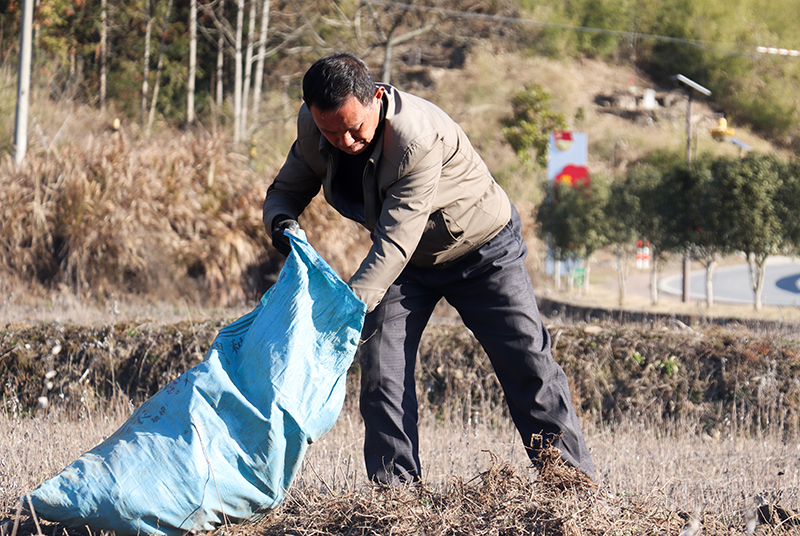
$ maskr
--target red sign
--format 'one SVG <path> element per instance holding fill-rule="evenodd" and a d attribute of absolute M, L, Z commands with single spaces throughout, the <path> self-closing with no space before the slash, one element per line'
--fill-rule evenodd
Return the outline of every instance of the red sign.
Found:
<path fill-rule="evenodd" d="M 560 174 L 557 175 L 554 180 L 556 184 L 563 183 L 573 186 L 573 187 L 589 185 L 590 181 L 588 170 L 585 166 L 568 165 L 563 168 Z"/>

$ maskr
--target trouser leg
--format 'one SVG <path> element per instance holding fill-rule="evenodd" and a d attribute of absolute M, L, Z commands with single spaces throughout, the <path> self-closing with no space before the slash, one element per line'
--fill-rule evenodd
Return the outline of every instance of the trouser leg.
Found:
<path fill-rule="evenodd" d="M 361 369 L 361 388 L 360 407 L 365 426 L 364 453 L 367 472 L 370 479 L 386 484 L 417 480 L 421 475 L 417 426 L 418 412 L 414 373 L 417 352 L 421 336 L 439 297 L 419 285 L 406 280 L 402 276 L 389 289 L 378 307 L 366 316 L 359 353 Z"/>
<path fill-rule="evenodd" d="M 511 415 L 532 459 L 536 460 L 539 448 L 531 442 L 533 435 L 541 435 L 545 442 L 552 440 L 554 445 L 561 450 L 562 458 L 590 476 L 594 475 L 594 467 L 572 404 L 567 379 L 563 370 L 552 358 L 550 336 L 540 317 L 532 285 L 524 262 L 527 251 L 520 229 L 519 216 L 514 212 L 511 223 L 495 238 L 459 263 L 462 268 L 462 280 L 446 288 L 445 297 L 459 312 L 465 324 L 475 335 L 487 353 L 505 393 Z"/>

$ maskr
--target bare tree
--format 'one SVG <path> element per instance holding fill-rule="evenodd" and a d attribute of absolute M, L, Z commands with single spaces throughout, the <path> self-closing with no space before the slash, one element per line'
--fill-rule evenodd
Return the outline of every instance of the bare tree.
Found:
<path fill-rule="evenodd" d="M 216 33 L 201 25 L 199 29 L 207 39 L 216 43 L 217 55 L 215 75 L 212 79 L 212 83 L 216 86 L 212 89 L 215 95 L 214 118 L 214 127 L 215 133 L 219 123 L 219 115 L 224 103 L 224 70 L 226 49 L 235 42 L 235 31 L 225 17 L 225 0 L 217 0 L 210 2 L 202 3 L 197 6 L 213 21 Z"/>
<path fill-rule="evenodd" d="M 28 122 L 30 91 L 30 82 L 32 43 L 33 0 L 23 0 L 22 27 L 20 33 L 20 46 L 16 113 L 15 134 L 15 164 L 20 165 L 24 160 L 26 155 L 28 142 Z"/>
<path fill-rule="evenodd" d="M 401 1 L 379 0 L 361 0 L 359 9 L 353 22 L 357 35 L 371 45 L 376 45 L 384 49 L 382 81 L 391 83 L 393 66 L 398 46 L 413 40 L 417 53 L 412 62 L 426 61 L 431 64 L 450 65 L 463 61 L 463 51 L 470 42 L 500 37 L 507 42 L 509 33 L 518 31 L 511 25 L 498 22 L 503 16 L 513 16 L 519 8 L 518 3 L 508 0 L 499 0 L 491 2 L 474 2 L 468 7 L 460 0 L 407 0 Z M 373 31 L 361 34 L 360 15 L 363 11 L 372 21 Z"/>
<path fill-rule="evenodd" d="M 160 79 L 163 68 L 163 60 L 168 22 L 170 18 L 174 2 L 174 0 L 169 0 L 168 6 L 164 18 L 162 26 L 162 32 L 160 44 L 156 71 L 156 75 L 146 131 L 148 135 L 150 134 L 154 120 L 157 100 L 159 91 Z"/>
<path fill-rule="evenodd" d="M 384 48 L 383 71 L 381 81 L 385 83 L 391 83 L 391 72 L 394 47 L 433 30 L 438 22 L 438 18 L 434 15 L 425 15 L 427 19 L 424 25 L 406 31 L 402 31 L 412 17 L 424 12 L 412 11 L 413 4 L 408 4 L 404 7 L 383 11 L 384 18 L 379 17 L 374 8 L 374 4 L 370 2 L 366 4 L 374 23 L 379 42 Z M 388 26 L 387 31 L 382 27 Z"/>
<path fill-rule="evenodd" d="M 238 143 L 241 139 L 242 107 L 242 41 L 244 10 L 244 0 L 237 0 L 237 16 L 234 47 L 234 66 L 235 70 L 234 81 L 234 144 Z"/>
<path fill-rule="evenodd" d="M 216 81 L 216 108 L 215 117 L 222 108 L 224 95 L 223 90 L 223 75 L 224 61 L 225 39 L 224 32 L 220 28 L 217 42 L 217 48 Z M 221 0 L 219 6 L 219 15 L 218 19 L 224 19 L 224 10 L 225 0 Z"/>
<path fill-rule="evenodd" d="M 262 14 L 258 50 L 256 73 L 255 77 L 253 102 L 251 115 L 253 124 L 257 125 L 260 105 L 266 47 L 269 23 L 269 15 L 271 4 L 271 0 L 263 0 L 262 5 Z"/>
<path fill-rule="evenodd" d="M 187 89 L 187 114 L 186 121 L 187 125 L 191 125 L 194 121 L 196 65 L 197 59 L 197 0 L 191 0 L 190 5 L 190 39 L 189 62 L 189 67 Z"/>
<path fill-rule="evenodd" d="M 105 109 L 105 105 L 107 89 L 107 59 L 108 55 L 107 44 L 108 25 L 107 18 L 107 0 L 101 0 L 101 25 L 100 48 L 100 92 L 99 99 L 100 108 L 103 112 Z"/>
<path fill-rule="evenodd" d="M 247 115 L 246 111 L 249 107 L 249 94 L 251 82 L 253 56 L 253 52 L 256 32 L 255 28 L 256 24 L 256 0 L 250 0 L 250 4 L 247 47 L 245 56 L 244 81 L 242 104 L 243 108 L 242 119 L 241 124 L 242 136 L 246 135 L 247 125 Z"/>
<path fill-rule="evenodd" d="M 250 107 L 249 101 L 244 101 L 242 47 L 243 22 L 245 4 L 244 0 L 236 0 L 237 8 L 236 28 L 222 15 L 223 0 L 211 3 L 202 3 L 197 6 L 213 21 L 217 34 L 202 26 L 198 28 L 208 39 L 217 39 L 217 109 L 221 108 L 223 99 L 222 82 L 222 71 L 225 50 L 229 47 L 233 49 L 234 67 L 234 143 L 238 143 L 246 132 L 242 125 L 247 123 L 243 118 Z M 289 47 L 298 37 L 311 31 L 311 21 L 305 16 L 301 16 L 302 22 L 294 26 L 287 26 L 274 47 L 267 49 L 267 35 L 270 22 L 271 0 L 263 0 L 258 54 L 254 57 L 249 53 L 247 63 L 251 64 L 255 60 L 257 64 L 256 80 L 254 86 L 253 107 L 256 113 L 251 119 L 255 121 L 261 94 L 265 58 L 272 56 L 278 51 Z M 250 12 L 250 38 L 255 39 L 255 29 L 257 16 Z"/>
<path fill-rule="evenodd" d="M 149 74 L 152 24 L 151 9 L 151 4 L 150 0 L 145 0 L 145 15 L 146 25 L 144 49 L 143 68 L 142 98 L 141 101 L 141 117 L 142 125 L 146 124 L 147 105 L 147 101 L 149 89 Z"/>

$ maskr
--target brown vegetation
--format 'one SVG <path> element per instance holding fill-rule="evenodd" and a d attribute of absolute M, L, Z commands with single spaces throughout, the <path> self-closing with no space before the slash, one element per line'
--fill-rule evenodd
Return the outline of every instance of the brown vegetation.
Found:
<path fill-rule="evenodd" d="M 310 450 L 300 474 L 283 505 L 256 523 L 222 527 L 211 535 L 414 534 L 613 534 L 693 534 L 721 535 L 736 534 L 796 534 L 792 515 L 798 504 L 794 449 L 782 449 L 772 436 L 753 441 L 694 441 L 684 432 L 670 432 L 675 428 L 618 424 L 612 431 L 588 427 L 587 441 L 594 450 L 599 472 L 597 483 L 590 483 L 550 455 L 541 473 L 525 465 L 520 459 L 503 452 L 514 439 L 508 426 L 450 425 L 424 418 L 422 423 L 423 459 L 433 470 L 447 473 L 442 480 L 428 478 L 417 487 L 378 488 L 366 484 L 362 470 L 348 474 L 348 466 L 361 464 L 347 455 L 362 433 L 356 429 L 344 433 L 352 414 L 345 412 L 336 427 Z M 0 418 L 0 431 L 7 440 L 0 447 L 7 463 L 0 465 L 0 492 L 4 504 L 0 513 L 0 527 L 6 535 L 11 533 L 18 503 L 11 493 L 23 494 L 80 453 L 80 445 L 87 449 L 120 425 L 125 412 L 113 411 L 88 413 L 73 434 L 60 418 L 15 421 Z M 39 520 L 43 534 L 92 535 L 81 527 L 70 528 Z M 453 442 L 457 465 L 446 465 L 437 441 Z M 18 536 L 37 534 L 37 526 L 29 515 L 21 514 Z M 475 457 L 483 461 L 478 469 L 470 469 Z M 62 441 L 51 441 L 56 433 Z"/>
<path fill-rule="evenodd" d="M 131 142 L 124 134 L 107 132 L 80 145 L 73 144 L 44 155 L 32 155 L 19 170 L 7 159 L 0 173 L 0 238 L 3 272 L 1 280 L 4 292 L 20 291 L 20 283 L 44 290 L 64 288 L 88 300 L 101 300 L 111 295 L 134 294 L 160 296 L 166 299 L 198 291 L 222 304 L 236 304 L 257 289 L 246 273 L 264 254 L 265 236 L 257 208 L 266 186 L 258 186 L 252 174 L 246 172 L 236 156 L 223 150 L 221 142 L 211 137 L 165 140 L 158 144 Z M 196 280 L 196 289 L 179 287 L 189 280 Z"/>
<path fill-rule="evenodd" d="M 581 413 L 592 420 L 611 424 L 634 414 L 663 419 L 689 419 L 699 432 L 718 437 L 731 433 L 756 434 L 762 429 L 778 427 L 787 439 L 800 437 L 800 350 L 796 341 L 774 331 L 761 333 L 736 326 L 674 330 L 666 324 L 645 326 L 609 324 L 555 324 L 551 325 L 554 353 L 572 382 L 573 400 Z M 112 325 L 85 327 L 57 324 L 7 327 L 0 332 L 0 389 L 7 413 L 34 414 L 41 398 L 72 411 L 86 405 L 86 398 L 103 401 L 119 393 L 139 404 L 181 373 L 200 361 L 220 328 L 230 320 L 205 321 L 170 324 L 122 322 Z M 462 326 L 444 323 L 431 326 L 422 341 L 418 379 L 422 410 L 432 413 L 454 413 L 486 421 L 499 418 L 494 409 L 504 407 L 502 392 L 484 352 L 472 334 Z M 357 365 L 351 372 L 351 400 L 356 400 Z"/>
<path fill-rule="evenodd" d="M 573 392 L 598 469 L 597 484 L 588 483 L 548 455 L 541 472 L 528 467 L 519 440 L 507 416 L 499 388 L 479 345 L 463 326 L 440 322 L 426 331 L 418 372 L 425 479 L 419 487 L 382 489 L 367 485 L 360 458 L 361 427 L 356 411 L 358 368 L 350 370 L 348 400 L 337 426 L 310 449 L 306 462 L 286 502 L 258 523 L 226 528 L 217 534 L 531 534 L 673 534 L 699 527 L 708 535 L 794 533 L 793 517 L 781 520 L 780 512 L 797 511 L 800 479 L 797 469 L 797 343 L 781 332 L 760 332 L 740 327 L 688 328 L 666 324 L 634 325 L 549 322 L 556 355 L 573 381 Z M 133 407 L 127 400 L 142 400 L 198 360 L 226 319 L 205 322 L 120 324 L 83 328 L 59 324 L 5 328 L 0 346 L 0 378 L 4 389 L 0 431 L 5 440 L 0 447 L 0 523 L 6 536 L 12 531 L 18 498 L 119 427 Z M 23 514 L 17 536 L 37 534 L 33 519 Z M 65 534 L 59 525 L 41 521 L 44 534 Z M 40 396 L 48 397 L 48 407 L 35 407 Z M 83 529 L 73 528 L 67 534 L 85 534 Z"/>

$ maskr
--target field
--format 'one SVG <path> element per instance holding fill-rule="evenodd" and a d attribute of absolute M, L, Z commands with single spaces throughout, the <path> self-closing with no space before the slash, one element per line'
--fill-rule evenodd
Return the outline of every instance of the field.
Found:
<path fill-rule="evenodd" d="M 592 484 L 554 461 L 539 472 L 530 467 L 482 352 L 470 334 L 445 315 L 427 331 L 419 362 L 423 485 L 416 488 L 380 489 L 367 483 L 361 455 L 362 430 L 354 393 L 358 370 L 352 370 L 346 407 L 332 430 L 311 447 L 286 502 L 257 524 L 220 528 L 220 533 L 253 534 L 676 534 L 700 528 L 706 534 L 795 533 L 795 518 L 780 521 L 779 512 L 796 512 L 800 507 L 800 448 L 798 442 L 797 344 L 791 331 L 748 330 L 742 326 L 677 328 L 659 322 L 648 325 L 588 324 L 561 319 L 549 320 L 558 359 L 567 372 L 598 473 Z M 87 329 L 57 323 L 6 330 L 0 350 L 0 372 L 4 372 L 4 408 L 0 418 L 0 527 L 5 535 L 14 533 L 19 498 L 119 428 L 137 403 L 198 359 L 226 318 L 213 321 L 125 323 Z M 47 410 L 34 407 L 44 381 L 42 364 L 29 357 L 49 354 L 59 335 L 70 342 L 54 361 L 57 381 Z M 35 521 L 22 512 L 16 535 L 37 534 Z M 64 527 L 40 520 L 42 534 L 64 534 Z M 129 364 L 139 362 L 138 384 L 132 380 Z M 142 347 L 161 359 L 142 360 Z M 86 381 L 81 392 L 73 388 L 81 375 Z M 92 532 L 78 527 L 67 530 L 68 535 Z M 106 345 L 84 343 L 103 339 Z"/>

